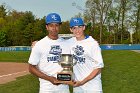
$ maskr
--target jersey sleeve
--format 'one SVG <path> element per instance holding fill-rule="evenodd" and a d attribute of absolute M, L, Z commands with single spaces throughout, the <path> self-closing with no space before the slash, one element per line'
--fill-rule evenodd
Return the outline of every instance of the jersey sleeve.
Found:
<path fill-rule="evenodd" d="M 38 64 L 40 60 L 40 55 L 42 54 L 40 54 L 38 45 L 37 44 L 32 48 L 31 52 L 28 62 L 29 64 L 36 65 Z"/>
<path fill-rule="evenodd" d="M 98 43 L 96 43 L 96 45 L 95 43 L 93 47 L 94 47 L 92 50 L 92 54 L 93 60 L 94 68 L 103 68 L 104 66 L 103 60 L 101 52 L 101 48 L 100 48 Z"/>

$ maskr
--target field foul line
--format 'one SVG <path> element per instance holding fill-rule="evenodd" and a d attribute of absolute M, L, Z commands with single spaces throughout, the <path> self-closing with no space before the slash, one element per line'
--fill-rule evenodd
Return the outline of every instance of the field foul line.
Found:
<path fill-rule="evenodd" d="M 22 72 L 18 72 L 5 75 L 1 75 L 0 78 L 9 76 L 13 75 L 17 75 L 18 74 L 28 72 L 26 71 L 20 71 Z"/>

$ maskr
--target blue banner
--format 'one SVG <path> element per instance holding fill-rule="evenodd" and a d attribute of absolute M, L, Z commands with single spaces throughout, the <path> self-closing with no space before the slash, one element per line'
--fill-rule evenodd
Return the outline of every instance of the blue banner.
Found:
<path fill-rule="evenodd" d="M 107 45 L 102 45 L 100 46 L 102 50 L 140 50 L 140 44 L 107 44 L 109 45 L 105 44 Z"/>
<path fill-rule="evenodd" d="M 140 44 L 107 44 L 103 45 L 100 45 L 101 49 L 104 50 L 140 50 Z M 9 47 L 0 47 L 0 51 L 31 51 L 31 47 L 29 46 L 13 46 Z"/>
<path fill-rule="evenodd" d="M 31 49 L 31 47 L 29 46 L 13 46 L 11 47 L 0 47 L 0 51 L 30 51 Z"/>

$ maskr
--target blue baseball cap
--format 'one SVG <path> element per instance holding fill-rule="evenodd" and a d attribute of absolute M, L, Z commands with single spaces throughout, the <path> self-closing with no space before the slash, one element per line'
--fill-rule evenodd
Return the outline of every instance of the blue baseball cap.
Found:
<path fill-rule="evenodd" d="M 83 18 L 71 18 L 70 23 L 70 27 L 77 26 L 83 26 L 84 24 L 83 20 L 81 19 Z"/>
<path fill-rule="evenodd" d="M 61 24 L 62 23 L 61 20 L 60 16 L 56 13 L 51 13 L 46 16 L 46 21 L 45 19 L 46 23 L 46 24 L 53 23 L 57 23 Z"/>

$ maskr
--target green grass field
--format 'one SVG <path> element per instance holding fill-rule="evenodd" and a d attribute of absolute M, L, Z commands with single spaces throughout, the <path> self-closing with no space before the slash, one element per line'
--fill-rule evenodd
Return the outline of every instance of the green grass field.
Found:
<path fill-rule="evenodd" d="M 105 66 L 102 71 L 102 79 L 103 89 L 104 93 L 139 93 L 140 83 L 139 85 L 140 76 L 139 71 L 140 73 L 140 68 L 139 70 L 140 64 L 140 53 L 138 53 L 131 51 L 123 50 L 125 51 L 117 50 L 106 50 L 104 51 L 103 52 L 103 57 Z M 15 81 L 10 82 L 6 84 L 0 85 L 0 93 L 38 93 L 38 84 L 39 84 L 38 80 L 35 76 L 31 75 L 25 75 L 27 76 L 20 77 Z M 22 62 L 27 62 L 30 52 L 15 52 L 17 53 L 12 52 L 8 53 L 0 52 L 0 61 L 6 61 L 4 62 L 10 61 L 10 62 L 12 61 L 17 62 L 15 61 Z M 12 56 L 15 55 L 16 57 Z M 8 55 L 9 54 L 11 55 Z M 6 58 L 3 58 L 4 57 Z"/>
<path fill-rule="evenodd" d="M 0 62 L 27 62 L 30 54 L 30 51 L 23 51 L 25 52 L 21 51 L 9 51 L 11 52 L 5 51 L 7 52 L 1 52 L 0 50 Z"/>

